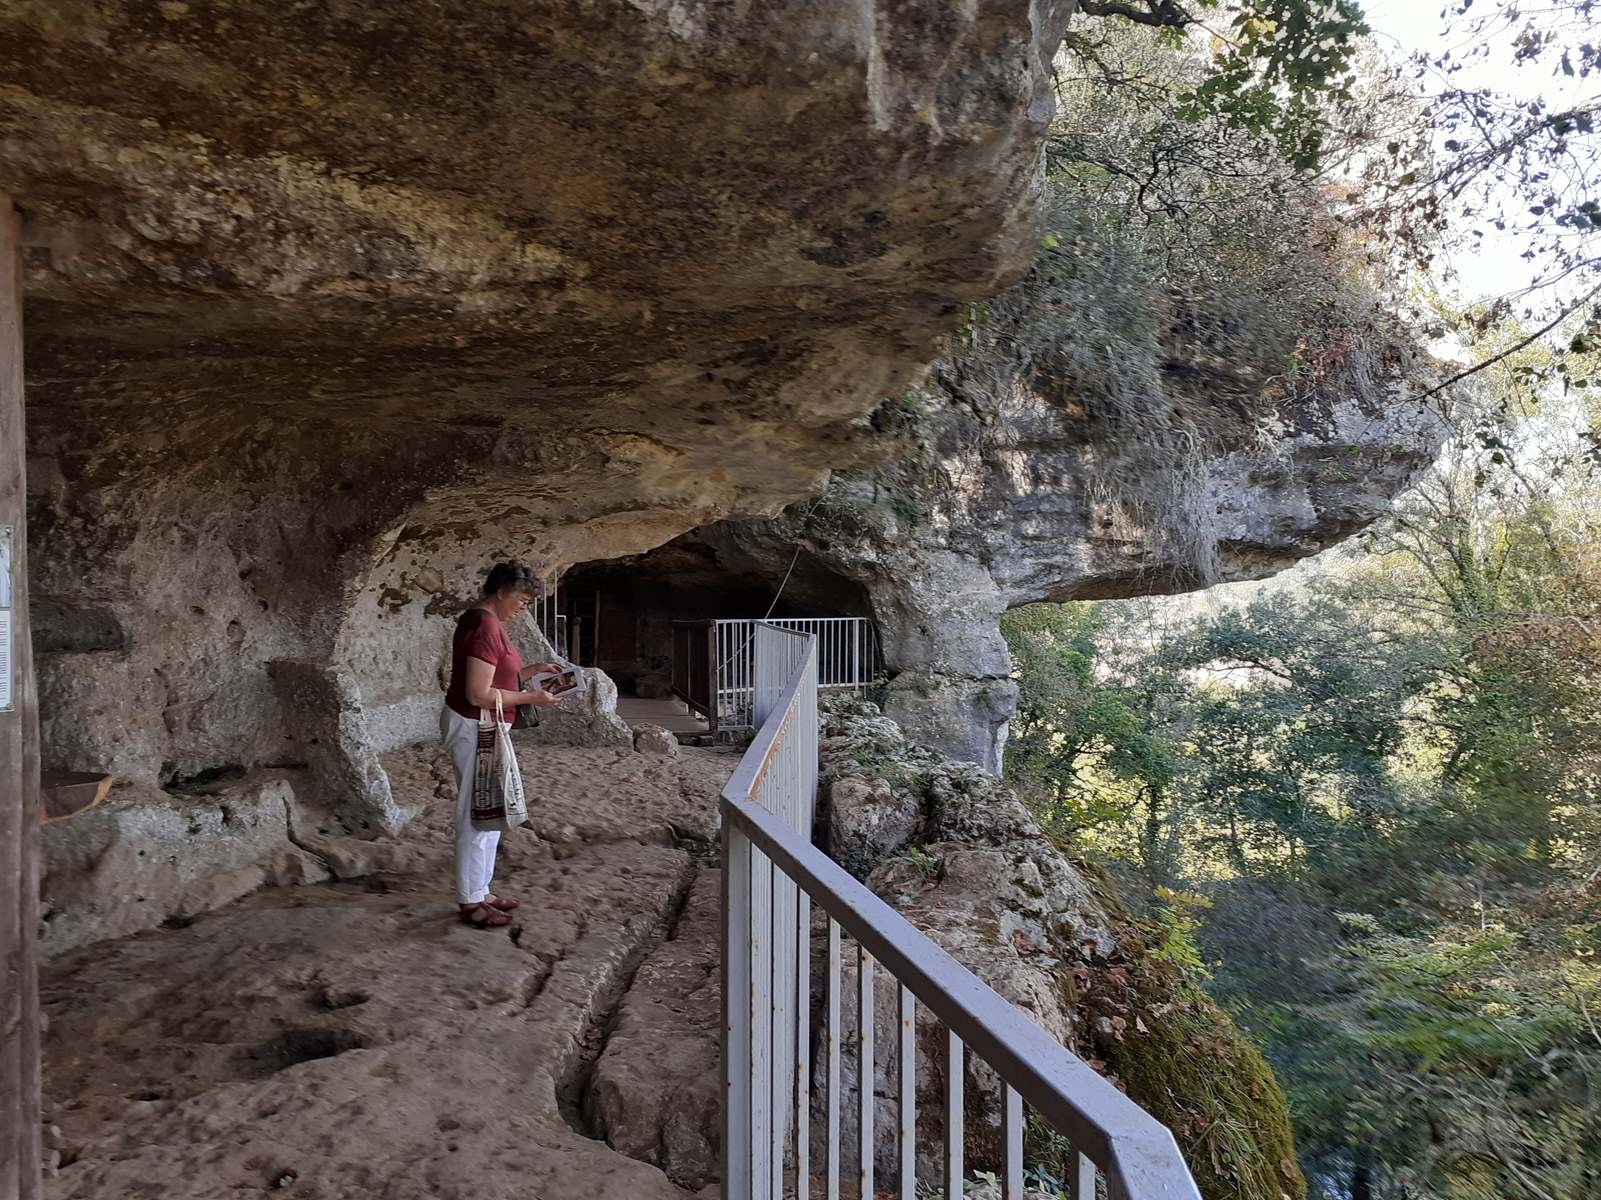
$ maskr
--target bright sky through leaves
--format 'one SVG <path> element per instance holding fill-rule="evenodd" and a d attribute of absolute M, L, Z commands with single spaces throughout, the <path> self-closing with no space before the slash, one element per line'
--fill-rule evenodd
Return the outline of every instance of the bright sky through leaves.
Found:
<path fill-rule="evenodd" d="M 1397 61 L 1418 52 L 1437 60 L 1447 53 L 1464 66 L 1451 80 L 1458 86 L 1483 86 L 1513 99 L 1543 98 L 1550 107 L 1568 106 L 1597 93 L 1598 79 L 1565 76 L 1549 62 L 1514 64 L 1511 44 L 1490 47 L 1481 57 L 1472 53 L 1478 48 L 1469 40 L 1460 22 L 1451 30 L 1438 0 L 1364 0 L 1363 8 L 1380 47 Z M 1479 222 L 1485 237 L 1476 245 L 1473 238 L 1458 238 L 1443 256 L 1446 270 L 1455 274 L 1455 281 L 1445 278 L 1440 281 L 1464 301 L 1500 296 L 1531 283 L 1537 269 L 1522 258 L 1527 239 L 1513 229 L 1501 234 L 1486 222 Z M 1521 212 L 1527 200 L 1512 181 L 1497 198 L 1512 212 Z M 1436 87 L 1445 79 L 1436 71 L 1431 78 Z"/>

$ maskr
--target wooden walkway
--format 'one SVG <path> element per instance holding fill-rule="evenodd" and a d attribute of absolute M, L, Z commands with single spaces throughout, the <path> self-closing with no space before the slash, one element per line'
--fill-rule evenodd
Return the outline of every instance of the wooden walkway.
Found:
<path fill-rule="evenodd" d="M 619 717 L 629 725 L 650 724 L 660 726 L 677 735 L 705 735 L 709 733 L 709 726 L 705 719 L 690 711 L 684 703 L 677 699 L 645 699 L 629 696 L 619 696 L 616 710 Z"/>

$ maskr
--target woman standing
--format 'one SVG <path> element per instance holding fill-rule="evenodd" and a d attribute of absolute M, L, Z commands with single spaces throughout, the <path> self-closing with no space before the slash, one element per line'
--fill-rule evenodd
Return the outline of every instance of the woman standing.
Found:
<path fill-rule="evenodd" d="M 519 704 L 545 708 L 560 701 L 543 691 L 520 691 L 530 674 L 561 669 L 557 663 L 538 663 L 525 667 L 505 630 L 505 623 L 523 612 L 542 589 L 539 582 L 526 565 L 515 562 L 495 563 L 487 575 L 479 602 L 460 615 L 453 638 L 451 677 L 440 719 L 442 739 L 450 751 L 457 775 L 456 851 L 457 895 L 462 921 L 477 928 L 501 927 L 511 923 L 510 911 L 518 906 L 517 900 L 499 897 L 489 891 L 500 833 L 475 831 L 470 817 L 481 708 L 493 712 L 498 692 L 504 718 L 509 724 Z"/>

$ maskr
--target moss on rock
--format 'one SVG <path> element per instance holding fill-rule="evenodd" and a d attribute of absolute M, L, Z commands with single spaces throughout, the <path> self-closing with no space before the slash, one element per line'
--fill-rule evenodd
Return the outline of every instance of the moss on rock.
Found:
<path fill-rule="evenodd" d="M 1113 960 L 1075 967 L 1092 1062 L 1173 1132 L 1206 1200 L 1305 1200 L 1308 1186 L 1297 1164 L 1287 1100 L 1267 1061 L 1230 1017 L 1175 967 L 1152 954 L 1146 928 L 1131 920 L 1118 930 L 1118 948 Z M 1115 909 L 1117 901 L 1103 893 L 1102 900 Z"/>

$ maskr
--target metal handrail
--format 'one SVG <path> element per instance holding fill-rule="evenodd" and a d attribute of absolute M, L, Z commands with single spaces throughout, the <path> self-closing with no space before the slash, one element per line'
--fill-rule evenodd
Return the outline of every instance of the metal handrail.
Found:
<path fill-rule="evenodd" d="M 810 902 L 822 906 L 830 920 L 828 1136 L 838 1135 L 839 931 L 856 939 L 860 952 L 859 998 L 864 1010 L 858 1044 L 867 1061 L 857 1074 L 870 1096 L 862 1105 L 861 1186 L 870 1190 L 872 1181 L 871 1022 L 873 961 L 882 964 L 901 987 L 901 1196 L 912 1195 L 910 1149 L 916 1114 L 908 1114 L 905 1092 L 915 1093 L 911 995 L 949 1030 L 946 1098 L 946 1187 L 948 1196 L 961 1196 L 963 1119 L 960 1081 L 964 1048 L 990 1065 L 1005 1084 L 1003 1197 L 1022 1200 L 1022 1102 L 1026 1102 L 1071 1143 L 1078 1155 L 1071 1196 L 1094 1197 L 1094 1168 L 1102 1170 L 1113 1200 L 1199 1200 L 1199 1194 L 1171 1132 L 810 843 L 809 837 L 758 801 L 765 780 L 795 729 L 808 677 L 804 659 L 722 793 L 725 923 L 725 1066 L 728 1082 L 724 1119 L 724 1200 L 779 1196 L 782 1191 L 782 1160 L 787 1128 L 770 1128 L 761 1172 L 730 1158 L 752 1153 L 753 1131 L 734 1102 L 757 1095 L 761 1079 L 738 1077 L 760 1065 L 769 1072 L 770 1095 L 777 1100 L 785 1057 L 776 1052 L 787 1020 L 793 1025 L 795 1131 L 795 1195 L 805 1200 L 807 1189 Z M 762 971 L 779 981 L 777 906 L 747 891 L 746 898 L 768 915 L 769 939 L 761 939 L 761 923 L 728 908 L 741 889 L 730 870 L 746 871 L 748 863 L 766 864 L 769 880 L 797 884 L 802 899 L 795 911 L 795 972 L 762 991 Z M 738 1039 L 755 1037 L 748 1008 L 729 999 L 768 995 L 775 1020 L 764 1053 L 739 1055 Z M 827 1160 L 837 1179 L 838 1147 L 830 1145 Z"/>

